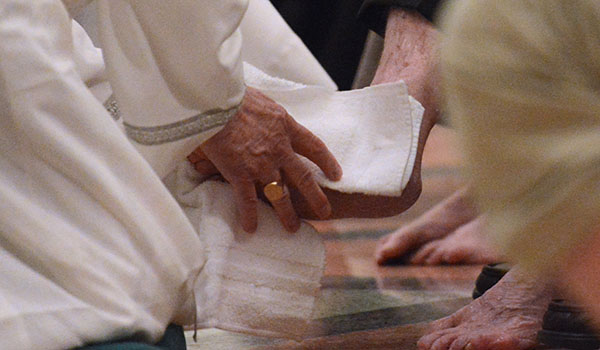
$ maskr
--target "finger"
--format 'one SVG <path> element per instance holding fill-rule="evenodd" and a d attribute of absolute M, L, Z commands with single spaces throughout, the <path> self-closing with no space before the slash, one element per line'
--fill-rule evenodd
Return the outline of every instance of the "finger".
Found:
<path fill-rule="evenodd" d="M 200 147 L 197 147 L 193 152 L 188 155 L 188 160 L 192 163 L 194 163 L 205 160 L 208 160 L 208 158 L 204 153 Z"/>
<path fill-rule="evenodd" d="M 283 191 L 284 191 L 283 197 L 277 200 L 269 200 L 276 213 L 284 227 L 287 231 L 292 232 L 296 232 L 300 227 L 301 222 L 298 216 L 295 211 L 290 197 L 289 192 L 284 185 Z"/>
<path fill-rule="evenodd" d="M 324 143 L 317 136 L 291 118 L 291 122 L 289 130 L 292 146 L 295 152 L 306 157 L 318 166 L 324 173 L 328 179 L 335 181 L 341 179 L 343 172 L 341 167 L 333 155 Z"/>
<path fill-rule="evenodd" d="M 194 163 L 192 163 L 194 167 L 197 172 L 203 175 L 212 175 L 219 174 L 219 170 L 215 167 L 213 163 L 207 160 L 202 160 Z"/>
<path fill-rule="evenodd" d="M 282 171 L 291 184 L 293 184 L 306 200 L 310 207 L 319 218 L 324 219 L 328 218 L 331 214 L 332 209 L 326 196 L 318 185 L 309 169 L 302 162 L 296 155 L 289 157 L 288 161 L 283 164 Z"/>
<path fill-rule="evenodd" d="M 252 233 L 256 231 L 257 227 L 257 203 L 258 201 L 255 187 L 253 183 L 248 181 L 233 182 L 232 184 L 234 192 L 234 196 L 242 227 L 247 232 Z"/>

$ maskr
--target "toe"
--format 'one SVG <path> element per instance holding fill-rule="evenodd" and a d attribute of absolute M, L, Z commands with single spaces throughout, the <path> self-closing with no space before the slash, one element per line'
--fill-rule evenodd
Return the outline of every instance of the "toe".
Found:
<path fill-rule="evenodd" d="M 444 252 L 442 260 L 449 264 L 470 263 L 470 257 L 469 250 L 465 247 L 456 247 L 445 252 Z"/>
<path fill-rule="evenodd" d="M 375 253 L 376 260 L 378 264 L 383 264 L 402 258 L 411 248 L 414 244 L 414 240 L 411 234 L 409 234 L 404 231 L 400 231 L 392 234 L 380 241 Z"/>
<path fill-rule="evenodd" d="M 434 265 L 440 265 L 445 262 L 444 259 L 445 253 L 439 246 L 437 250 L 436 248 L 429 256 L 425 261 L 425 265 L 433 266 Z"/>
<path fill-rule="evenodd" d="M 440 337 L 435 341 L 432 344 L 430 348 L 432 350 L 448 350 L 450 345 L 456 340 L 460 333 L 456 332 L 451 332 Z"/>
<path fill-rule="evenodd" d="M 430 350 L 432 346 L 439 338 L 445 334 L 443 330 L 439 332 L 435 332 L 424 336 L 420 338 L 417 344 L 419 350 Z"/>
<path fill-rule="evenodd" d="M 486 344 L 490 349 L 495 350 L 512 349 L 519 350 L 530 349 L 536 345 L 535 336 L 530 339 L 525 338 L 521 338 L 512 334 L 503 334 L 492 335 L 482 336 L 482 343 Z"/>
<path fill-rule="evenodd" d="M 388 241 L 387 243 L 381 246 L 377 247 L 375 254 L 375 256 L 377 264 L 382 265 L 387 263 L 392 260 L 396 258 L 398 254 L 394 248 L 394 246 Z"/>
<path fill-rule="evenodd" d="M 417 251 L 410 260 L 410 263 L 416 265 L 423 265 L 431 253 L 433 253 L 436 249 L 438 245 L 438 241 L 433 241 L 426 244 Z"/>
<path fill-rule="evenodd" d="M 470 338 L 466 335 L 460 335 L 451 343 L 448 349 L 451 350 L 464 350 L 466 346 L 470 343 Z M 476 349 L 478 348 L 473 348 Z"/>
<path fill-rule="evenodd" d="M 429 324 L 428 328 L 428 332 L 431 333 L 439 331 L 448 329 L 454 327 L 455 325 L 454 319 L 456 314 L 451 315 L 434 321 Z"/>
<path fill-rule="evenodd" d="M 458 329 L 449 325 L 448 323 L 444 324 L 438 323 L 438 321 L 446 320 L 452 317 L 450 316 L 448 317 L 431 323 L 429 328 L 425 335 L 419 340 L 418 344 L 424 344 L 428 350 L 432 346 L 434 342 L 438 340 L 439 338 L 444 337 L 449 334 L 455 333 Z"/>
<path fill-rule="evenodd" d="M 394 248 L 393 239 L 388 236 L 381 240 L 378 245 L 376 249 L 375 254 L 376 260 L 379 265 L 384 264 L 396 256 L 396 252 Z"/>

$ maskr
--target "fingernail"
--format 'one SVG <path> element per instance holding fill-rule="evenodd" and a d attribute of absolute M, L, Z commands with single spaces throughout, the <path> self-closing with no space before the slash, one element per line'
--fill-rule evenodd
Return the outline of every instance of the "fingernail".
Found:
<path fill-rule="evenodd" d="M 338 165 L 334 171 L 333 176 L 333 180 L 337 180 L 336 181 L 341 179 L 343 175 L 343 171 L 341 167 L 341 166 Z"/>

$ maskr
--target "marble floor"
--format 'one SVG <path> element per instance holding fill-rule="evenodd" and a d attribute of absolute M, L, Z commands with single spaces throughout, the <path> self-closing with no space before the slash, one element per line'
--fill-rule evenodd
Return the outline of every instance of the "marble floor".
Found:
<path fill-rule="evenodd" d="M 196 343 L 191 338 L 191 332 L 188 332 L 188 348 L 196 350 L 205 349 L 217 350 L 246 349 L 416 349 L 415 343 L 425 330 L 428 322 L 450 314 L 470 302 L 475 279 L 481 270 L 481 266 L 448 266 L 434 267 L 392 266 L 380 267 L 375 264 L 373 254 L 377 239 L 414 218 L 462 185 L 459 168 L 460 161 L 455 150 L 453 133 L 447 129 L 435 127 L 425 151 L 423 166 L 423 194 L 417 203 L 408 211 L 396 217 L 376 220 L 342 220 L 314 223 L 323 234 L 327 251 L 327 266 L 322 282 L 322 291 L 309 337 L 302 342 L 256 337 L 213 329 L 198 330 Z"/>

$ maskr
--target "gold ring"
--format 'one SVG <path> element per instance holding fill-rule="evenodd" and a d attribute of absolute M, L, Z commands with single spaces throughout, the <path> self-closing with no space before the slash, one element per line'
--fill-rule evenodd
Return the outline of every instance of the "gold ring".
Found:
<path fill-rule="evenodd" d="M 474 348 L 472 344 L 473 343 L 468 342 L 470 343 L 467 343 L 463 349 L 466 350 L 472 350 Z"/>
<path fill-rule="evenodd" d="M 275 181 L 268 184 L 263 188 L 263 192 L 267 199 L 272 202 L 277 201 L 283 198 L 284 196 L 284 190 L 283 185 L 276 181 Z"/>

